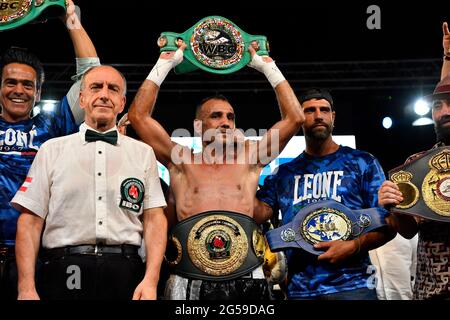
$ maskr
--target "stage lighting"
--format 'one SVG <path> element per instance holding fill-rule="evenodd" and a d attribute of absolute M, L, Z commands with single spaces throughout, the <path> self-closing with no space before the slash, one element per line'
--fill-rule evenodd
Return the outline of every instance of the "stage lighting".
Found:
<path fill-rule="evenodd" d="M 43 111 L 48 112 L 53 112 L 55 108 L 55 107 L 58 102 L 57 100 L 43 100 L 41 101 L 42 109 Z"/>
<path fill-rule="evenodd" d="M 434 123 L 432 119 L 428 117 L 422 117 L 414 121 L 412 125 L 415 126 L 420 126 L 433 125 Z"/>
<path fill-rule="evenodd" d="M 385 117 L 382 122 L 383 127 L 386 129 L 390 129 L 392 127 L 393 123 L 392 119 L 389 117 Z"/>
<path fill-rule="evenodd" d="M 425 101 L 421 99 L 420 99 L 418 100 L 417 100 L 414 106 L 414 110 L 417 115 L 422 116 L 426 115 L 430 110 L 429 104 Z"/>

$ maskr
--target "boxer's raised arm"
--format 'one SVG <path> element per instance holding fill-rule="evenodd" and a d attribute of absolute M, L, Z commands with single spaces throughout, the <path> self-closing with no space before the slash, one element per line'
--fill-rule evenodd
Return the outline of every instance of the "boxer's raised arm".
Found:
<path fill-rule="evenodd" d="M 128 118 L 131 124 L 141 139 L 146 143 L 152 147 L 155 153 L 157 160 L 167 167 L 171 162 L 171 155 L 173 147 L 176 145 L 171 139 L 166 130 L 151 116 L 158 92 L 159 92 L 159 87 L 153 82 L 146 79 L 139 89 L 130 107 L 128 114 Z"/>
<path fill-rule="evenodd" d="M 172 155 L 172 150 L 177 144 L 173 142 L 167 132 L 152 116 L 158 93 L 161 85 L 170 70 L 183 60 L 183 55 L 184 45 L 175 52 L 166 52 L 162 53 L 159 59 L 144 82 L 139 89 L 130 107 L 128 114 L 128 119 L 135 130 L 143 141 L 151 146 L 154 150 L 157 160 L 167 167 L 174 162 Z M 181 147 L 176 149 L 185 149 Z"/>
<path fill-rule="evenodd" d="M 444 22 L 442 27 L 443 29 L 443 42 L 444 58 L 442 67 L 441 72 L 441 80 L 445 78 L 446 76 L 450 75 L 450 33 L 447 22 Z"/>
<path fill-rule="evenodd" d="M 89 69 L 100 65 L 100 61 L 97 54 L 96 49 L 91 39 L 81 23 L 76 11 L 76 8 L 72 0 L 67 0 L 66 3 L 67 7 L 66 10 L 66 14 L 63 19 L 71 39 L 76 57 L 76 75 L 72 78 L 75 82 L 67 93 L 67 100 L 77 125 L 84 121 L 85 114 L 84 110 L 79 107 L 79 99 L 81 81 L 80 80 L 83 74 Z"/>
<path fill-rule="evenodd" d="M 249 50 L 252 56 L 252 60 L 249 64 L 249 66 L 261 72 L 266 76 L 276 93 L 281 115 L 281 120 L 274 124 L 259 143 L 258 148 L 257 162 L 259 166 L 264 166 L 278 156 L 290 140 L 299 130 L 304 121 L 304 116 L 302 108 L 293 90 L 288 82 L 284 77 L 281 72 L 270 57 L 261 57 L 257 55 L 254 49 L 250 46 Z"/>
<path fill-rule="evenodd" d="M 76 12 L 75 6 L 72 0 L 67 0 L 67 9 L 65 19 L 66 26 L 70 36 L 73 43 L 75 53 L 77 58 L 94 58 L 98 57 L 94 44 L 85 30 Z"/>

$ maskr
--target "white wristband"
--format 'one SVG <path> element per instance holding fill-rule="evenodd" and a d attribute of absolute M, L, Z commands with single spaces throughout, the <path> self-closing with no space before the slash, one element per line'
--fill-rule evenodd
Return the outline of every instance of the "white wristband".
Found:
<path fill-rule="evenodd" d="M 275 62 L 264 62 L 262 57 L 256 54 L 252 57 L 252 61 L 247 65 L 263 73 L 266 77 L 274 89 L 278 84 L 279 84 L 285 80 L 285 79 L 283 75 L 276 65 Z"/>
<path fill-rule="evenodd" d="M 175 55 L 169 59 L 159 58 L 157 62 L 147 77 L 147 80 L 153 81 L 157 85 L 160 87 L 162 82 L 163 82 L 170 70 L 182 62 L 183 58 L 183 51 L 179 48 L 175 53 Z"/>

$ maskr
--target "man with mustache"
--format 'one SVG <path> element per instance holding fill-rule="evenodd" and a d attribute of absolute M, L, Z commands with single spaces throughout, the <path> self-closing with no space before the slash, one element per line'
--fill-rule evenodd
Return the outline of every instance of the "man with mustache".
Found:
<path fill-rule="evenodd" d="M 395 300 L 411 300 L 413 297 L 413 287 L 414 287 L 417 263 L 417 254 L 418 236 L 417 234 L 410 239 L 405 239 L 400 233 L 395 238 L 385 245 L 370 252 L 371 260 L 377 267 L 379 274 L 380 272 L 379 281 L 377 288 L 378 294 L 380 299 Z M 444 22 L 442 25 L 443 62 L 441 73 L 441 80 L 445 78 L 450 72 L 450 33 L 448 27 L 448 23 Z M 435 123 L 437 132 L 440 131 L 442 126 L 438 123 Z"/>
<path fill-rule="evenodd" d="M 175 201 L 176 212 L 168 219 L 176 230 L 184 226 L 180 236 L 185 236 L 193 230 L 195 219 L 199 218 L 199 224 L 209 218 L 208 213 L 215 210 L 227 221 L 216 227 L 215 220 L 210 222 L 216 229 L 211 232 L 207 222 L 201 235 L 208 235 L 207 247 L 203 249 L 211 255 L 193 261 L 190 250 L 180 252 L 185 241 L 178 242 L 178 256 L 180 260 L 175 259 L 172 263 L 177 274 L 171 274 L 166 287 L 166 298 L 176 300 L 214 300 L 271 299 L 269 288 L 261 266 L 262 259 L 248 260 L 254 256 L 251 236 L 240 250 L 228 249 L 240 241 L 231 241 L 234 234 L 242 235 L 258 223 L 265 222 L 254 215 L 253 207 L 259 178 L 262 168 L 278 155 L 292 136 L 296 134 L 304 118 L 300 105 L 292 89 L 271 58 L 258 56 L 254 48 L 249 48 L 252 58 L 250 66 L 263 73 L 269 81 L 277 95 L 282 117 L 259 142 L 245 140 L 243 134 L 236 129 L 234 108 L 223 95 L 217 95 L 204 99 L 197 107 L 194 123 L 194 130 L 202 139 L 203 152 L 195 153 L 190 149 L 174 143 L 160 124 L 151 116 L 161 84 L 170 70 L 182 61 L 185 43 L 176 52 L 162 53 L 158 61 L 136 95 L 128 114 L 130 122 L 144 142 L 153 147 L 157 158 L 170 171 L 170 185 Z M 246 269 L 226 272 L 227 280 L 220 277 L 224 269 L 219 265 L 225 265 L 228 270 L 238 265 Z M 239 255 L 243 252 L 248 252 L 241 260 L 229 263 L 230 259 Z M 237 231 L 245 223 L 246 230 Z M 193 249 L 198 251 L 205 242 Z M 176 235 L 170 238 L 176 242 Z M 236 232 L 229 233 L 233 228 Z M 211 273 L 208 268 L 214 269 Z"/>
<path fill-rule="evenodd" d="M 450 299 L 449 283 L 450 257 L 448 253 L 450 245 L 450 224 L 442 223 L 406 215 L 394 213 L 392 221 L 399 234 L 408 239 L 414 238 L 418 234 L 417 260 L 415 268 L 416 274 L 413 292 L 413 299 Z M 432 105 L 432 114 L 434 122 L 437 143 L 432 147 L 435 148 L 450 145 L 450 34 L 447 21 L 442 24 L 443 36 L 442 42 L 443 50 L 443 63 L 441 73 L 441 80 L 437 85 L 433 94 L 426 98 Z M 403 199 L 397 185 L 389 181 L 385 181 L 379 191 L 379 204 L 389 208 L 399 204 Z M 408 157 L 406 164 L 422 155 L 423 152 Z M 435 248 L 443 248 L 443 252 Z"/>
<path fill-rule="evenodd" d="M 11 48 L 4 53 L 0 63 L 1 81 L 0 102 L 1 106 L 0 123 L 0 269 L 0 299 L 17 299 L 17 275 L 15 259 L 15 248 L 16 226 L 19 212 L 10 205 L 10 201 L 23 182 L 34 158 L 41 145 L 47 140 L 76 132 L 83 116 L 78 104 L 79 87 L 80 83 L 76 81 L 67 94 L 51 113 L 43 112 L 32 117 L 30 115 L 33 108 L 41 99 L 41 90 L 44 79 L 44 72 L 41 62 L 34 54 L 25 49 Z M 79 76 L 92 66 L 99 65 L 99 60 L 94 46 L 79 20 L 72 1 L 68 0 L 66 16 L 64 20 L 73 44 L 77 60 L 77 75 Z"/>
<path fill-rule="evenodd" d="M 275 174 L 266 177 L 264 184 L 257 194 L 258 204 L 255 210 L 259 216 L 271 217 L 281 211 L 283 225 L 291 222 L 300 209 L 309 204 L 327 200 L 335 200 L 353 210 L 377 207 L 377 190 L 385 179 L 383 171 L 377 159 L 369 153 L 336 144 L 332 139 L 335 117 L 333 98 L 327 90 L 312 87 L 299 96 L 305 116 L 303 127 L 307 149 L 291 162 L 281 165 Z M 361 235 L 353 240 L 341 240 L 317 243 L 314 247 L 325 252 L 318 256 L 299 249 L 291 249 L 286 251 L 288 265 L 287 294 L 288 299 L 348 300 L 352 299 L 363 300 L 377 300 L 373 279 L 373 272 L 367 252 L 385 243 L 393 238 L 394 234 L 390 229 L 384 228 Z"/>
<path fill-rule="evenodd" d="M 418 233 L 417 263 L 415 284 L 413 291 L 413 299 L 442 299 L 446 300 L 450 299 L 449 281 L 450 277 L 450 223 L 439 222 L 404 214 L 394 213 L 392 223 L 396 230 L 405 238 L 411 239 Z M 428 97 L 432 104 L 432 115 L 434 122 L 437 142 L 433 148 L 436 148 L 450 145 L 450 75 L 446 75 L 437 85 L 432 95 Z M 396 184 L 390 181 L 385 181 L 382 185 L 379 191 L 379 204 L 388 208 L 400 204 L 403 200 L 403 196 Z M 421 156 L 425 152 L 421 152 L 408 158 L 406 164 Z M 450 59 L 450 54 L 447 58 Z"/>

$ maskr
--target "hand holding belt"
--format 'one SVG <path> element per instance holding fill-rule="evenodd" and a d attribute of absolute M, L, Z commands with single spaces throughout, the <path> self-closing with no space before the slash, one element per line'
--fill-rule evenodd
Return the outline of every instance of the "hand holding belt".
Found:
<path fill-rule="evenodd" d="M 266 36 L 257 36 L 246 33 L 229 20 L 219 16 L 210 16 L 201 20 L 196 24 L 185 32 L 180 34 L 172 32 L 163 32 L 157 42 L 161 52 L 168 51 L 176 51 L 179 45 L 178 41 L 182 40 L 188 45 L 184 53 L 185 60 L 175 68 L 175 73 L 185 73 L 195 70 L 199 68 L 205 71 L 218 74 L 228 74 L 237 71 L 247 65 L 251 61 L 251 56 L 247 49 L 249 45 L 253 46 L 259 55 L 268 55 L 269 47 Z"/>
<path fill-rule="evenodd" d="M 396 183 L 403 195 L 404 200 L 398 205 L 392 208 L 391 211 L 406 214 L 418 216 L 428 219 L 444 222 L 450 222 L 450 146 L 433 149 L 405 165 L 401 166 L 389 171 L 390 180 Z"/>
<path fill-rule="evenodd" d="M 66 10 L 65 0 L 2 0 L 0 3 L 0 31 L 12 29 L 18 27 L 36 19 L 45 20 L 50 17 L 63 15 Z"/>
<path fill-rule="evenodd" d="M 299 248 L 315 255 L 320 255 L 324 251 L 315 250 L 313 246 L 315 243 L 337 240 L 349 240 L 355 238 L 361 234 L 371 231 L 386 225 L 385 216 L 385 211 L 380 208 L 374 208 L 359 210 L 352 210 L 341 204 L 332 200 L 327 200 L 305 206 L 295 216 L 292 222 L 275 229 L 267 232 L 266 236 L 270 249 L 274 252 L 287 249 L 295 249 Z"/>
<path fill-rule="evenodd" d="M 240 277 L 249 273 L 263 263 L 263 259 L 265 248 L 264 236 L 253 219 L 245 215 L 227 211 L 208 211 L 191 217 L 177 223 L 171 232 L 166 253 L 166 260 L 176 273 L 189 278 L 216 281 L 228 280 Z"/>

